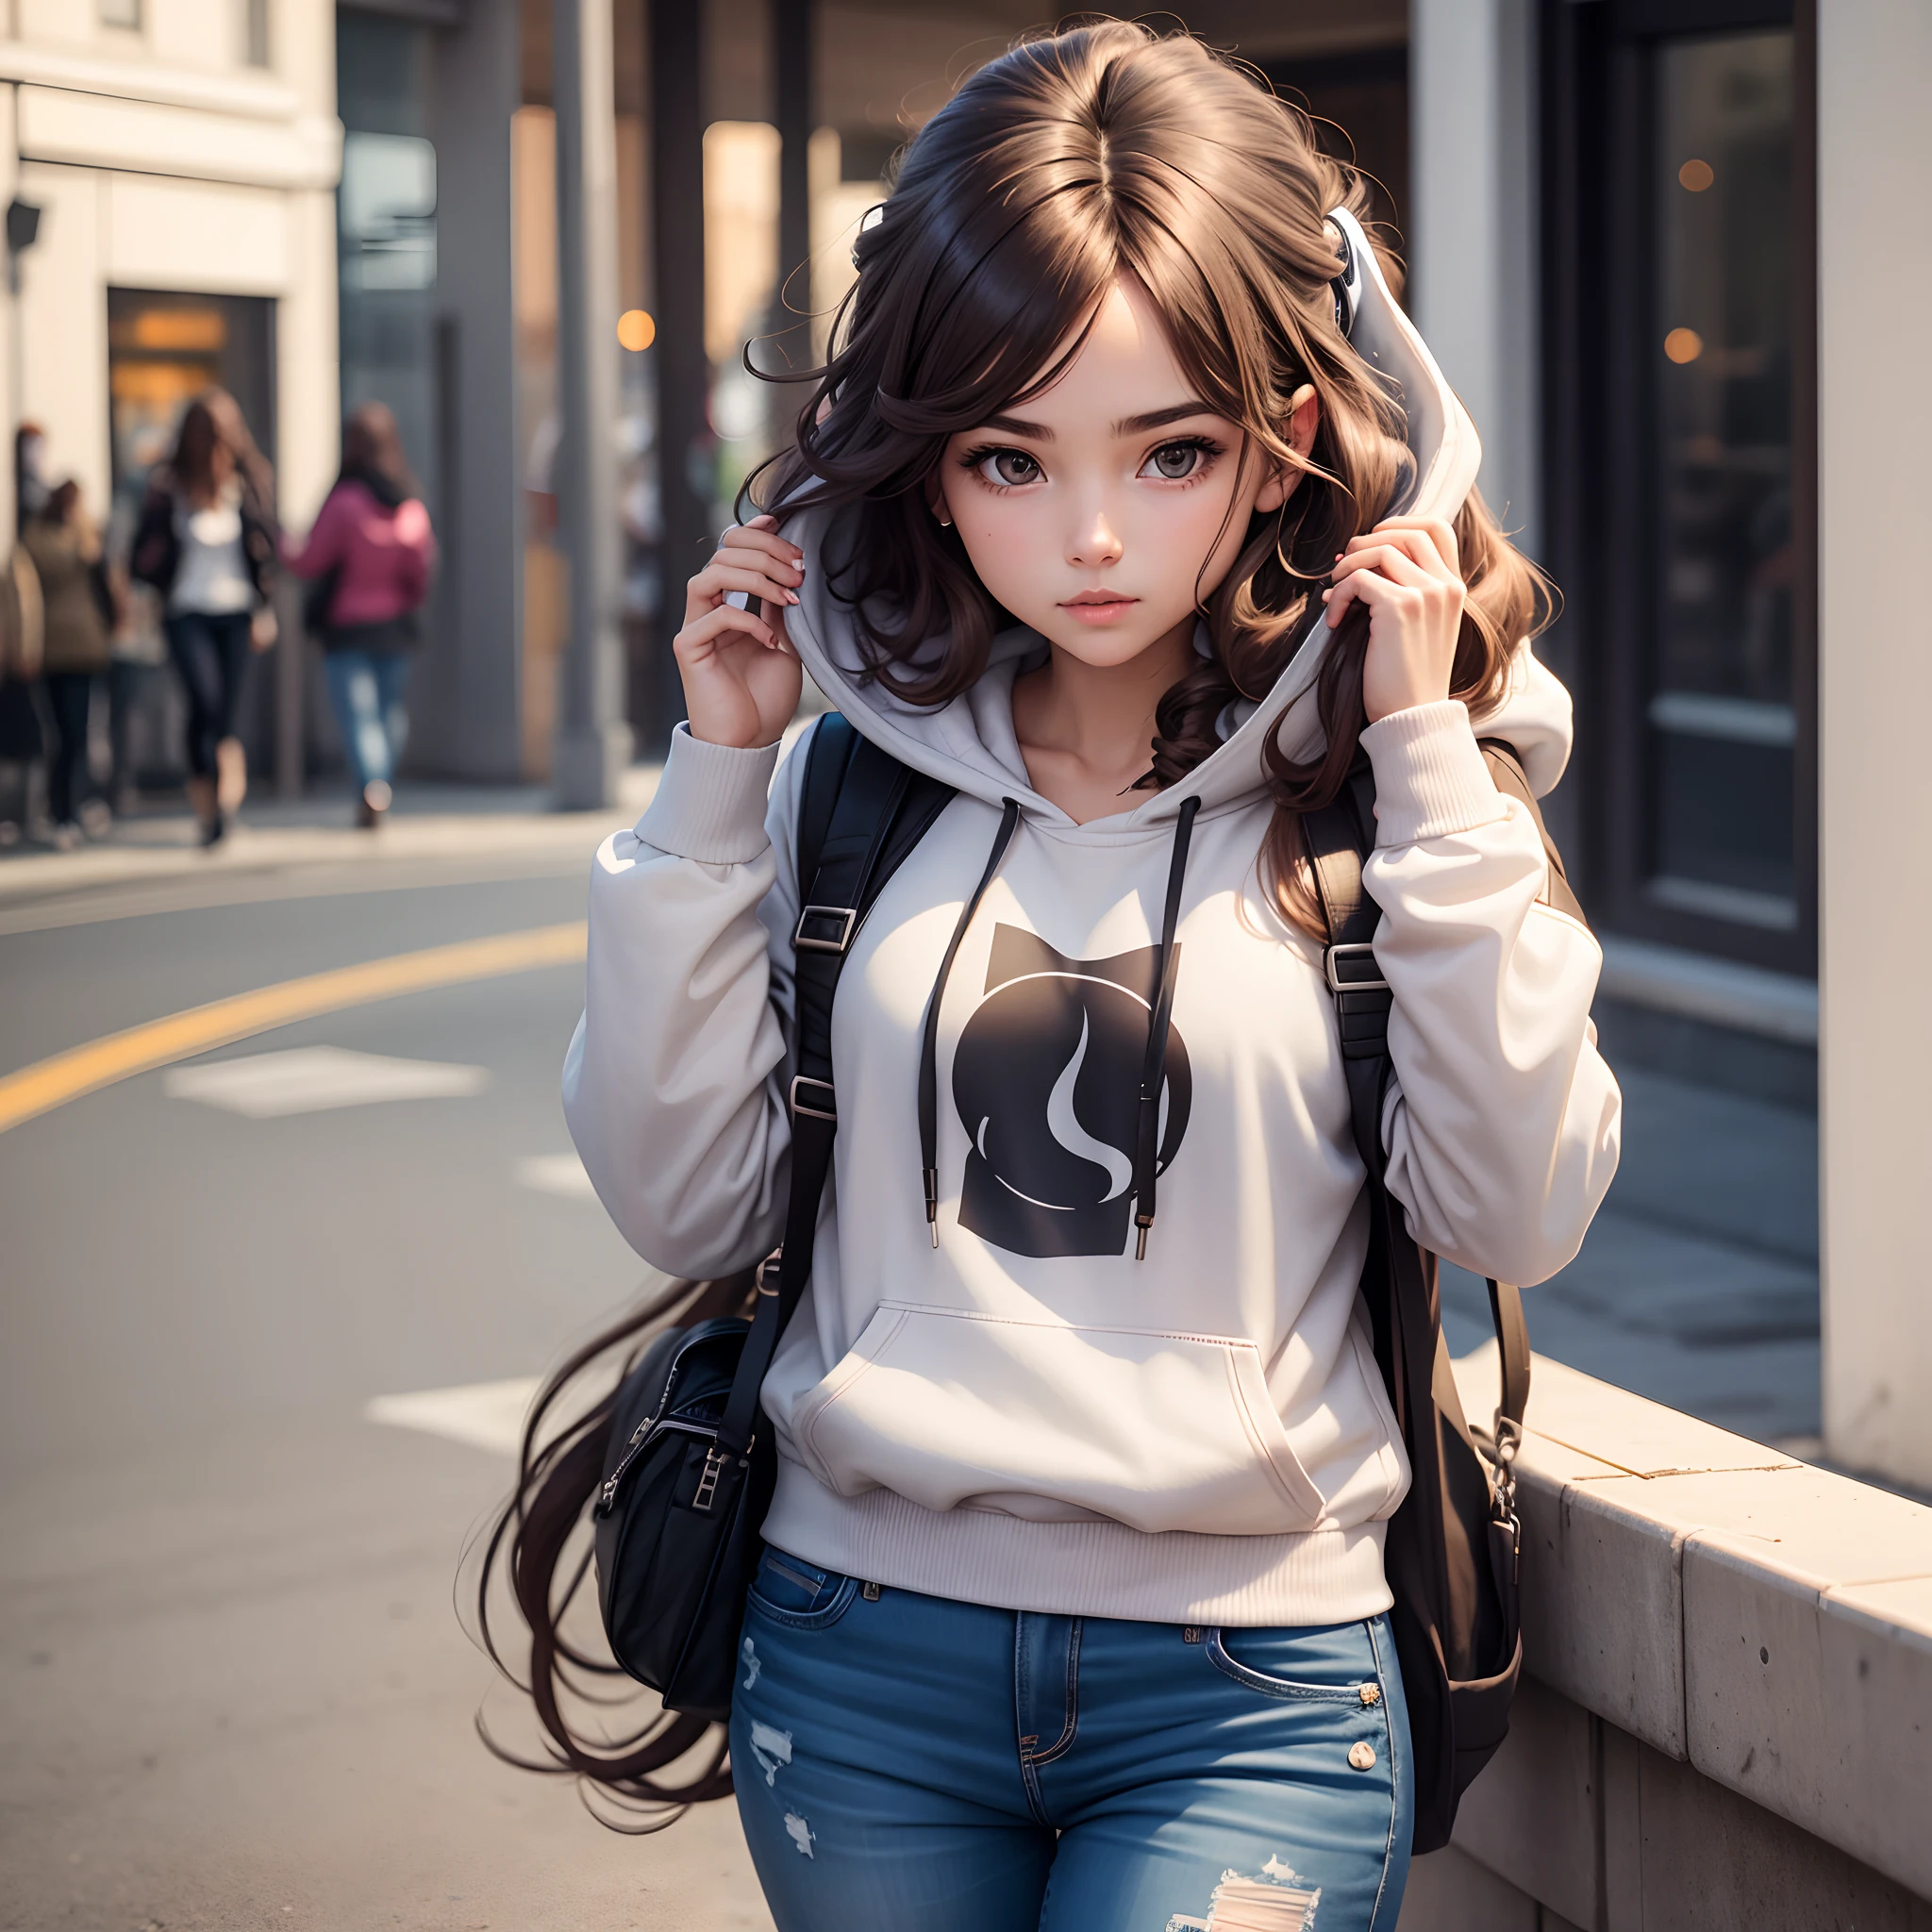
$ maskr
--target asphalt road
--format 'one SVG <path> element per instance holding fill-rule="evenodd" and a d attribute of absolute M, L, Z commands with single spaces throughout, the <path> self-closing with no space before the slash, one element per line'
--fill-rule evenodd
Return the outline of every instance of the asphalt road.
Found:
<path fill-rule="evenodd" d="M 557 1075 L 581 1000 L 581 969 L 550 968 L 365 1006 L 236 1044 L 209 1060 L 315 1046 L 483 1069 L 482 1091 L 256 1119 L 170 1094 L 159 1072 L 80 1098 L 0 1137 L 0 1926 L 14 1927 L 769 1927 L 730 1807 L 711 1807 L 651 1839 L 620 1839 L 590 1819 L 573 1788 L 501 1765 L 485 1753 L 473 1728 L 480 1706 L 514 1739 L 519 1709 L 458 1624 L 451 1592 L 464 1539 L 507 1486 L 503 1453 L 365 1419 L 372 1398 L 533 1375 L 640 1291 L 647 1274 L 591 1200 L 526 1186 L 524 1162 L 568 1153 Z M 443 883 L 288 898 L 272 877 L 256 899 L 0 934 L 0 1071 L 192 1004 L 355 960 L 582 916 L 582 863 L 559 858 L 548 876 Z"/>

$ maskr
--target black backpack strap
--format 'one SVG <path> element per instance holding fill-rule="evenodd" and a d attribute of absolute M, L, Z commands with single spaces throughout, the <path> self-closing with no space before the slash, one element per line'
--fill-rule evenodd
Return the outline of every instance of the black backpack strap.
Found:
<path fill-rule="evenodd" d="M 1363 866 L 1374 841 L 1374 772 L 1365 759 L 1357 763 L 1331 805 L 1302 816 L 1303 838 L 1329 934 L 1323 967 L 1335 1000 L 1355 1141 L 1368 1175 L 1374 1230 L 1371 1245 L 1387 1250 L 1383 1267 L 1392 1286 L 1392 1308 L 1370 1303 L 1378 1356 L 1390 1373 L 1391 1392 L 1406 1431 L 1432 1399 L 1441 1314 L 1432 1276 L 1386 1190 L 1387 1157 L 1380 1124 L 1392 1074 L 1387 1034 L 1393 995 L 1374 958 L 1373 937 L 1381 914 L 1363 888 Z M 1530 1385 L 1530 1351 L 1519 1288 L 1491 1279 L 1489 1291 L 1499 1353 L 1502 1392 L 1493 1426 L 1499 1474 L 1507 1501 Z M 1496 740 L 1484 741 L 1493 772 L 1505 756 L 1514 783 L 1498 785 L 1527 802 L 1551 857 L 1552 888 L 1560 881 L 1569 909 L 1575 905 L 1514 751 Z"/>
<path fill-rule="evenodd" d="M 761 1268 L 758 1306 L 721 1428 L 721 1449 L 742 1456 L 756 1432 L 759 1392 L 778 1343 L 809 1278 L 820 1204 L 831 1163 L 838 1117 L 831 1055 L 832 1010 L 839 979 L 850 949 L 879 892 L 954 796 L 952 788 L 910 770 L 863 738 L 838 713 L 822 717 L 808 747 L 798 822 L 799 915 L 794 930 L 793 1075 L 787 1094 L 793 1125 L 787 1221 L 774 1286 Z"/>

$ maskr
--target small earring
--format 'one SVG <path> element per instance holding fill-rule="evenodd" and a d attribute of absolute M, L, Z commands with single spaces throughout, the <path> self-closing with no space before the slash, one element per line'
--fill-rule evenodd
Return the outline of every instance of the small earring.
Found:
<path fill-rule="evenodd" d="M 952 528 L 953 520 L 942 513 L 936 510 L 935 514 L 941 528 Z"/>

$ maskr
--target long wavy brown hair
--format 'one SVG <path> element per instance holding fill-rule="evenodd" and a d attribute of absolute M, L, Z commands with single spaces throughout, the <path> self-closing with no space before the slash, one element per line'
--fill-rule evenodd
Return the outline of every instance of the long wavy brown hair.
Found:
<path fill-rule="evenodd" d="M 593 1597 L 591 1509 L 603 1474 L 613 1413 L 624 1381 L 653 1339 L 666 1329 L 749 1312 L 755 1276 L 749 1271 L 712 1281 L 675 1280 L 575 1351 L 546 1378 L 525 1420 L 514 1487 L 466 1549 L 458 1585 L 458 1609 L 467 1627 L 501 1673 L 531 1700 L 542 1735 L 535 1756 L 499 1740 L 479 1711 L 476 1725 L 484 1744 L 506 1763 L 575 1781 L 593 1815 L 613 1829 L 640 1835 L 663 1828 L 691 1805 L 728 1797 L 733 1790 L 725 1728 L 701 1718 L 672 1712 L 625 1675 L 590 1624 L 589 1599 Z M 513 1610 L 514 1637 L 508 1646 L 499 1609 Z"/>
<path fill-rule="evenodd" d="M 791 445 L 756 483 L 767 504 L 848 507 L 858 529 L 827 575 L 831 590 L 850 605 L 867 673 L 902 699 L 938 707 L 975 682 L 1006 616 L 980 582 L 957 534 L 932 516 L 926 489 L 947 441 L 1047 389 L 1074 357 L 1107 291 L 1124 275 L 1139 279 L 1164 320 L 1176 358 L 1212 407 L 1246 432 L 1244 458 L 1303 473 L 1281 510 L 1254 516 L 1231 571 L 1200 605 L 1213 654 L 1163 694 L 1146 785 L 1173 785 L 1218 748 L 1220 721 L 1232 701 L 1264 696 L 1321 614 L 1316 593 L 1349 540 L 1387 516 L 1413 472 L 1397 408 L 1338 325 L 1330 285 L 1343 268 L 1328 211 L 1340 206 L 1369 222 L 1363 177 L 1319 147 L 1309 119 L 1241 67 L 1186 35 L 1109 20 L 1027 39 L 973 75 L 909 143 L 888 198 L 857 237 L 857 278 L 836 320 L 826 365 L 788 378 L 811 384 Z M 1324 749 L 1301 763 L 1272 741 L 1265 761 L 1275 811 L 1264 843 L 1264 867 L 1288 916 L 1319 937 L 1324 930 L 1304 859 L 1299 816 L 1333 799 L 1358 753 L 1368 611 L 1345 619 L 1317 681 Z M 1543 582 L 1474 491 L 1454 521 L 1467 596 L 1451 691 L 1477 708 L 1501 693 L 1513 647 L 1548 620 Z M 1308 458 L 1287 441 L 1291 397 L 1305 382 L 1316 390 L 1321 422 Z"/>

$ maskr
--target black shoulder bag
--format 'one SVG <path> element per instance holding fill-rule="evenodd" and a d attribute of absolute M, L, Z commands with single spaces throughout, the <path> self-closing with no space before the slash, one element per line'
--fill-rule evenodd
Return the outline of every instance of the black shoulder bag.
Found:
<path fill-rule="evenodd" d="M 793 1144 L 783 1248 L 760 1269 L 754 1319 L 719 1319 L 659 1336 L 624 1383 L 616 1402 L 602 1484 L 593 1509 L 600 1609 L 614 1658 L 627 1674 L 661 1692 L 667 1708 L 713 1721 L 727 1719 L 744 1604 L 760 1552 L 759 1533 L 775 1478 L 775 1456 L 758 1408 L 763 1380 L 809 1276 L 821 1199 L 830 1165 L 838 1115 L 830 1051 L 832 1006 L 844 958 L 880 891 L 955 794 L 939 781 L 918 775 L 861 738 L 840 714 L 820 722 L 808 751 L 799 825 L 800 915 L 795 931 L 794 1073 L 789 1091 Z"/>
<path fill-rule="evenodd" d="M 1391 1615 L 1417 1763 L 1413 1852 L 1425 1853 L 1447 1844 L 1460 1796 L 1503 1741 L 1521 1665 L 1519 1556 L 1513 1470 L 1529 1388 L 1530 1353 L 1520 1291 L 1492 1279 L 1488 1285 L 1502 1369 L 1500 1399 L 1491 1433 L 1473 1432 L 1463 1414 L 1441 1325 L 1437 1258 L 1418 1245 L 1388 1187 L 1381 1121 L 1392 1071 L 1387 1040 L 1392 994 L 1374 959 L 1372 941 L 1381 914 L 1362 888 L 1362 867 L 1374 842 L 1374 774 L 1363 761 L 1330 806 L 1303 818 L 1303 829 L 1329 933 L 1324 967 L 1335 999 L 1356 1142 L 1368 1175 L 1372 1235 L 1361 1283 L 1378 1360 L 1393 1403 L 1412 1470 L 1411 1488 L 1389 1526 L 1384 1566 L 1394 1602 Z M 1497 740 L 1481 741 L 1497 790 L 1525 806 L 1543 839 L 1548 863 L 1547 901 L 1580 921 L 1583 917 L 1514 750 Z"/>

